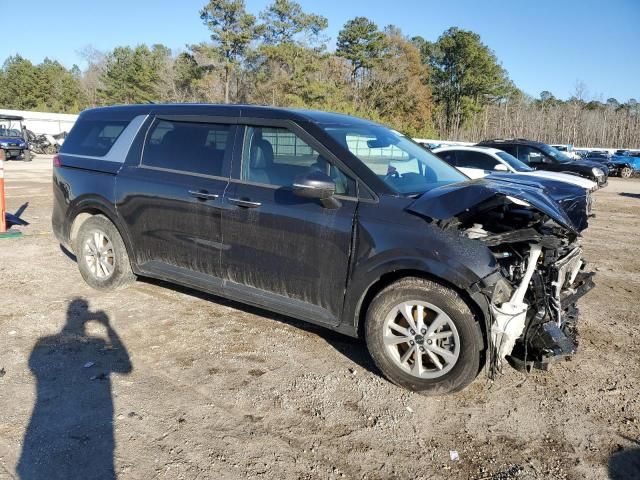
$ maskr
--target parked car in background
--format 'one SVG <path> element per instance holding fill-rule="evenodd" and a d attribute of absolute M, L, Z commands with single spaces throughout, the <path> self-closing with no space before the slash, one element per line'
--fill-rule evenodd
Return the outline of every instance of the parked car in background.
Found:
<path fill-rule="evenodd" d="M 584 227 L 584 191 L 555 200 L 538 184 L 518 184 L 502 179 L 470 179 L 405 136 L 376 123 L 344 115 L 323 112 L 236 105 L 149 105 L 99 108 L 83 112 L 54 159 L 52 225 L 58 240 L 75 252 L 81 275 L 92 288 L 107 290 L 122 287 L 139 275 L 163 279 L 305 320 L 355 337 L 362 336 L 378 368 L 392 381 L 408 389 L 433 394 L 462 390 L 485 366 L 494 376 L 508 360 L 522 368 L 545 367 L 576 352 L 577 299 L 593 287 L 592 274 L 585 272 L 578 238 Z M 575 208 L 564 208 L 561 201 L 571 201 Z"/>
<path fill-rule="evenodd" d="M 608 166 L 611 165 L 616 170 L 618 175 L 623 178 L 628 178 L 640 175 L 640 152 L 636 151 L 627 151 L 620 154 L 613 155 L 609 160 Z"/>
<path fill-rule="evenodd" d="M 607 152 L 597 151 L 593 151 L 588 153 L 585 159 L 590 161 L 599 162 L 607 167 L 611 176 L 619 176 L 623 178 L 628 178 L 640 174 L 640 155 L 636 156 L 627 151 L 621 155 L 611 155 Z"/>
<path fill-rule="evenodd" d="M 502 150 L 489 147 L 475 146 L 471 147 L 442 147 L 432 150 L 435 154 L 471 178 L 482 178 L 495 173 L 510 173 L 554 180 L 573 184 L 592 192 L 598 189 L 597 183 L 579 175 L 533 169 L 510 154 Z"/>
<path fill-rule="evenodd" d="M 544 143 L 523 139 L 495 139 L 481 142 L 476 145 L 495 148 L 507 152 L 535 170 L 553 171 L 579 175 L 592 180 L 601 187 L 607 185 L 608 168 L 601 163 L 582 160 L 573 160 L 563 153 Z"/>
<path fill-rule="evenodd" d="M 0 149 L 4 150 L 5 159 L 9 160 L 13 159 L 18 160 L 31 161 L 31 154 L 29 148 L 29 144 L 25 136 L 25 130 L 23 127 L 23 118 L 19 116 L 9 115 L 0 115 Z"/>
<path fill-rule="evenodd" d="M 490 148 L 474 146 L 476 147 L 446 147 L 435 149 L 434 153 L 472 179 L 485 177 L 498 178 L 516 183 L 523 183 L 542 186 L 550 196 L 569 209 L 573 209 L 578 205 L 585 206 L 584 220 L 586 223 L 586 217 L 593 214 L 593 201 L 591 193 L 599 188 L 597 183 L 580 176 L 556 172 L 538 171 L 532 169 L 504 151 Z M 575 202 L 574 199 L 582 196 L 586 196 L 586 202 Z"/>

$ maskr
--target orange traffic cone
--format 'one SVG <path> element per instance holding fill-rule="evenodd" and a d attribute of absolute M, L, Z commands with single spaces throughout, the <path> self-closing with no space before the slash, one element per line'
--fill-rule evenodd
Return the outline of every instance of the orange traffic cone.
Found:
<path fill-rule="evenodd" d="M 4 182 L 4 168 L 5 154 L 4 150 L 0 149 L 0 238 L 20 237 L 23 234 L 19 231 L 15 230 L 7 230 L 7 219 L 5 199 Z"/>

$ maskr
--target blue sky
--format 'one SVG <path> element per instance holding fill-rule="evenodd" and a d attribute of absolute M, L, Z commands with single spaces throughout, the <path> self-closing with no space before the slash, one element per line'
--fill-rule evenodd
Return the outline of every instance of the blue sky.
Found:
<path fill-rule="evenodd" d="M 631 98 L 640 99 L 640 0 L 365 0 L 298 0 L 306 10 L 327 16 L 330 26 L 328 32 L 333 47 L 338 32 L 346 21 L 356 16 L 367 16 L 380 25 L 396 24 L 409 36 L 420 35 L 433 41 L 449 26 L 477 31 L 488 46 L 492 48 L 516 85 L 535 97 L 544 89 L 563 99 L 571 95 L 578 80 L 585 83 L 590 97 L 605 99 L 612 96 L 623 102 Z M 207 32 L 197 13 L 207 0 L 114 0 L 94 2 L 90 0 L 0 0 L 5 25 L 11 25 L 0 45 L 0 61 L 17 52 L 37 63 L 47 56 L 69 66 L 82 63 L 78 51 L 87 44 L 106 51 L 118 45 L 162 43 L 174 49 L 184 49 L 185 45 L 207 40 Z M 246 0 L 248 10 L 257 15 L 270 0 Z"/>

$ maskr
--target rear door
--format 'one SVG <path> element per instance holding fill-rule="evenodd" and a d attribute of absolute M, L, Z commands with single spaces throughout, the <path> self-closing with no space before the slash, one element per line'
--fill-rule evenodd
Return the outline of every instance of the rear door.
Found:
<path fill-rule="evenodd" d="M 116 185 L 119 213 L 128 225 L 136 262 L 144 272 L 174 278 L 197 275 L 216 278 L 208 279 L 221 286 L 220 253 L 222 246 L 221 211 L 222 200 L 228 181 L 236 127 L 231 122 L 213 118 L 204 121 L 200 118 L 165 116 L 154 118 L 146 134 L 141 157 L 138 163 L 125 166 L 118 175 Z"/>
<path fill-rule="evenodd" d="M 330 153 L 298 127 L 287 122 L 270 122 L 266 124 L 255 123 L 246 126 L 235 155 L 231 182 L 225 196 L 225 209 L 223 213 L 223 234 L 225 247 L 222 251 L 222 267 L 226 276 L 225 291 L 228 296 L 259 304 L 310 321 L 333 325 L 338 323 L 342 308 L 349 265 L 354 217 L 358 203 L 354 181 L 332 162 Z M 293 194 L 292 186 L 296 177 L 314 169 L 320 170 L 331 176 L 336 183 L 340 207 L 333 209 L 324 208 L 318 200 L 301 198 Z"/>

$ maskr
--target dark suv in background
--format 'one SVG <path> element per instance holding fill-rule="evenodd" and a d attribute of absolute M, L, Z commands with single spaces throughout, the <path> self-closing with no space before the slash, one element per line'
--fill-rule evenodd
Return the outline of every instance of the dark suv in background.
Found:
<path fill-rule="evenodd" d="M 504 180 L 468 180 L 465 176 L 403 135 L 372 122 L 339 114 L 249 106 L 183 105 L 137 105 L 83 111 L 54 161 L 53 182 L 54 198 L 53 229 L 60 242 L 75 252 L 80 272 L 90 286 L 104 290 L 122 287 L 140 275 L 177 283 L 315 323 L 354 337 L 363 336 L 376 364 L 390 380 L 406 388 L 427 393 L 441 393 L 463 389 L 488 364 L 492 375 L 500 370 L 505 359 L 518 366 L 546 366 L 552 361 L 575 353 L 576 300 L 592 286 L 590 275 L 583 271 L 582 251 L 577 241 L 582 226 L 538 185 L 513 185 Z"/>
<path fill-rule="evenodd" d="M 476 145 L 494 148 L 507 152 L 534 169 L 576 174 L 590 179 L 598 183 L 600 187 L 605 186 L 608 178 L 608 170 L 606 166 L 600 163 L 584 160 L 574 160 L 562 152 L 544 143 L 523 139 L 495 139 L 482 141 Z"/>

